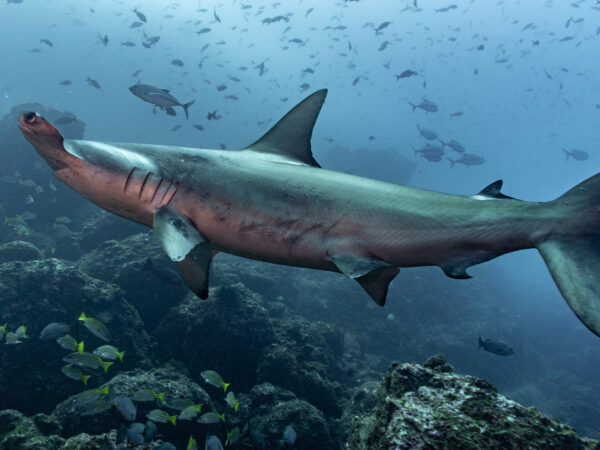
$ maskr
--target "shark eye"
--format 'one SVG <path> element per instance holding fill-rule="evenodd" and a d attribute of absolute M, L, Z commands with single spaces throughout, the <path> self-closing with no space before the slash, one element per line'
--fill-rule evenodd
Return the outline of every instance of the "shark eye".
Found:
<path fill-rule="evenodd" d="M 26 122 L 31 124 L 35 122 L 37 115 L 38 117 L 37 113 L 33 112 L 23 113 L 23 117 Z"/>

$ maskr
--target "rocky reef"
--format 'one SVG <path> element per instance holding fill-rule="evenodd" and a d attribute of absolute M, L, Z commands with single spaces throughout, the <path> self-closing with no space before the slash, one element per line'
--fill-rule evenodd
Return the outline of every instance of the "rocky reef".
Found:
<path fill-rule="evenodd" d="M 533 408 L 526 408 L 498 394 L 497 390 L 488 382 L 474 377 L 456 374 L 440 355 L 428 359 L 425 365 L 392 363 L 378 389 L 374 385 L 362 387 L 353 397 L 352 406 L 346 414 L 348 436 L 345 440 L 345 448 L 370 449 L 458 448 L 471 449 L 494 448 L 600 449 L 600 442 L 579 437 L 572 428 L 548 418 Z"/>

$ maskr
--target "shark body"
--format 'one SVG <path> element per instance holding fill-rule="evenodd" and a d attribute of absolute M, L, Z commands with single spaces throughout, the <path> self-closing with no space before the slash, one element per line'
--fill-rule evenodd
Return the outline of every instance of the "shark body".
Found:
<path fill-rule="evenodd" d="M 313 127 L 328 91 L 322 90 L 314 93 L 297 105 L 262 138 L 240 152 L 137 144 L 65 140 L 55 128 L 35 112 L 20 115 L 19 124 L 25 136 L 54 170 L 57 177 L 88 199 L 111 212 L 152 227 L 161 246 L 178 267 L 188 286 L 202 299 L 208 296 L 208 275 L 211 258 L 219 251 L 273 263 L 340 272 L 356 280 L 380 306 L 385 303 L 389 283 L 402 267 L 438 265 L 451 278 L 469 278 L 466 268 L 509 252 L 534 247 L 541 252 L 559 288 L 576 314 L 590 330 L 600 336 L 600 285 L 597 280 L 600 267 L 599 246 L 600 176 L 591 177 L 555 201 L 547 202 L 526 202 L 510 198 L 500 193 L 501 181 L 493 183 L 472 198 L 412 188 L 322 169 L 313 157 L 310 143 Z"/>

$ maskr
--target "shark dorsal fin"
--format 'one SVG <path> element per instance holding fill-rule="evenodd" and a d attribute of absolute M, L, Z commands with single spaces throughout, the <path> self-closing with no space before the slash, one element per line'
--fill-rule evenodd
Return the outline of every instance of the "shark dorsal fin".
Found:
<path fill-rule="evenodd" d="M 260 139 L 245 149 L 259 152 L 276 154 L 290 158 L 311 166 L 320 167 L 312 155 L 310 142 L 314 125 L 328 92 L 325 88 L 310 95 L 292 109 Z"/>
<path fill-rule="evenodd" d="M 500 192 L 503 184 L 503 180 L 498 180 L 487 186 L 476 195 L 475 198 L 486 199 L 515 199 L 505 195 Z"/>

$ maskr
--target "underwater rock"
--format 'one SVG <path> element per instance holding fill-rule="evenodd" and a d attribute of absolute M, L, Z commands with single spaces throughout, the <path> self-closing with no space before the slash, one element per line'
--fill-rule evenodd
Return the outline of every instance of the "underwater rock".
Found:
<path fill-rule="evenodd" d="M 172 308 L 153 334 L 157 341 L 163 358 L 167 359 L 171 358 L 185 363 L 194 380 L 204 386 L 200 373 L 206 370 L 216 370 L 235 392 L 249 390 L 256 382 L 256 371 L 261 351 L 273 341 L 273 327 L 266 310 L 261 304 L 262 299 L 241 284 L 211 289 L 208 300 L 200 300 L 190 293 L 182 303 Z M 208 387 L 207 391 L 211 394 L 219 388 Z"/>
<path fill-rule="evenodd" d="M 280 319 L 275 322 L 275 340 L 263 351 L 258 368 L 258 380 L 262 382 L 266 381 L 293 391 L 298 397 L 306 400 L 327 414 L 336 417 L 341 414 L 341 399 L 343 388 L 339 381 L 346 379 L 347 372 L 340 365 L 344 344 L 344 333 L 337 328 L 322 322 L 310 322 L 292 314 L 287 307 L 283 307 L 286 311 Z"/>
<path fill-rule="evenodd" d="M 414 364 L 403 364 L 393 363 L 385 376 L 378 394 L 378 404 L 373 411 L 354 414 L 351 410 L 345 417 L 350 430 L 345 442 L 346 448 L 388 448 L 401 449 L 424 448 L 527 448 L 585 449 L 600 448 L 600 442 L 578 437 L 573 429 L 546 417 L 533 408 L 526 408 L 498 394 L 495 388 L 484 380 L 447 371 L 434 370 L 447 364 L 437 355 L 433 369 Z"/>
<path fill-rule="evenodd" d="M 134 235 L 121 240 L 110 240 L 101 244 L 94 250 L 83 256 L 77 264 L 80 269 L 93 277 L 116 284 L 125 291 L 126 300 L 137 309 L 148 331 L 152 331 L 167 314 L 170 308 L 180 303 L 190 291 L 181 278 L 175 265 L 158 246 L 152 236 L 151 231 Z"/>
<path fill-rule="evenodd" d="M 28 242 L 20 241 L 15 241 L 0 245 L 0 264 L 11 261 L 26 261 L 43 259 L 43 254 L 36 246 Z"/>
<path fill-rule="evenodd" d="M 252 413 L 250 423 L 251 429 L 260 431 L 264 436 L 267 444 L 266 448 L 285 448 L 280 442 L 282 438 L 282 433 L 286 426 L 291 425 L 297 434 L 297 440 L 293 447 L 295 449 L 322 449 L 335 448 L 331 440 L 328 425 L 322 412 L 306 401 L 297 399 L 293 393 L 274 386 L 269 383 L 263 383 L 252 388 L 249 394 Z"/>
<path fill-rule="evenodd" d="M 36 423 L 34 419 L 26 417 L 20 412 L 12 409 L 0 410 L 0 448 L 5 449 L 34 450 L 52 450 L 61 448 L 65 440 L 60 437 L 55 435 L 45 436 Z"/>
<path fill-rule="evenodd" d="M 77 319 L 83 310 L 88 316 L 103 320 L 112 335 L 111 344 L 126 352 L 123 362 L 116 361 L 106 375 L 101 371 L 82 370 L 92 375 L 88 383 L 88 387 L 98 386 L 103 380 L 113 376 L 119 370 L 136 367 L 148 367 L 152 358 L 152 341 L 146 333 L 135 309 L 124 300 L 122 292 L 115 286 L 90 277 L 77 269 L 67 262 L 55 259 L 41 260 L 0 264 L 0 316 L 2 324 L 7 323 L 7 331 L 13 331 L 23 324 L 29 337 L 16 345 L 2 345 L 3 354 L 0 360 L 0 408 L 17 408 L 26 415 L 52 411 L 56 404 L 72 394 L 84 389 L 83 382 L 67 379 L 60 370 L 66 364 L 61 360 L 70 352 L 60 347 L 54 340 L 41 341 L 38 337 L 42 329 L 51 322 L 61 322 L 71 325 L 70 335 L 79 341 L 84 340 L 85 350 L 91 351 L 96 347 L 105 343 L 90 333 Z"/>
<path fill-rule="evenodd" d="M 137 391 L 148 389 L 159 394 L 164 393 L 165 403 L 169 404 L 172 399 L 188 399 L 194 404 L 202 403 L 202 412 L 210 411 L 214 409 L 212 401 L 206 391 L 184 374 L 185 368 L 169 365 L 151 370 L 135 370 L 118 374 L 107 383 L 114 395 L 130 397 Z M 66 438 L 83 432 L 92 435 L 99 435 L 114 429 L 118 429 L 120 424 L 129 425 L 114 407 L 101 413 L 90 415 L 81 415 L 81 411 L 76 406 L 78 396 L 73 396 L 57 405 L 53 413 L 62 426 L 62 436 Z M 194 420 L 188 421 L 178 420 L 175 428 L 170 424 L 157 424 L 159 432 L 164 435 L 164 439 L 173 443 L 183 449 L 191 432 L 197 433 L 199 425 Z M 144 423 L 147 421 L 146 414 L 153 409 L 160 408 L 172 415 L 180 412 L 169 408 L 157 400 L 149 402 L 134 402 L 137 408 L 136 415 L 136 421 Z"/>
<path fill-rule="evenodd" d="M 109 212 L 105 211 L 90 203 L 90 209 L 93 209 L 96 213 L 89 216 L 83 223 L 82 229 L 80 233 L 80 246 L 83 251 L 89 252 L 95 249 L 100 245 L 109 240 L 121 240 L 138 233 L 147 233 L 147 227 L 130 220 L 125 219 Z"/>

